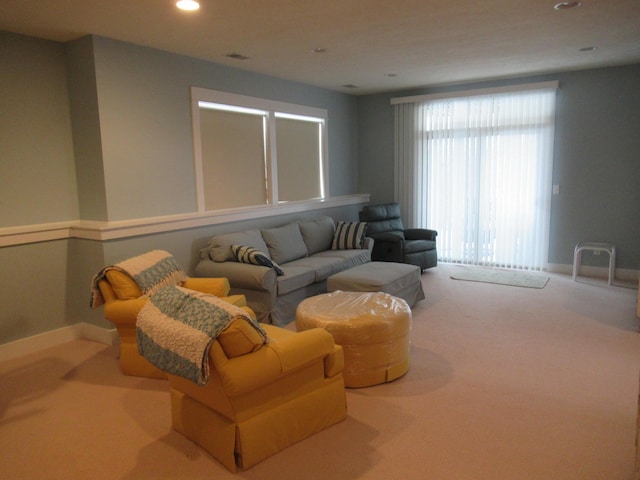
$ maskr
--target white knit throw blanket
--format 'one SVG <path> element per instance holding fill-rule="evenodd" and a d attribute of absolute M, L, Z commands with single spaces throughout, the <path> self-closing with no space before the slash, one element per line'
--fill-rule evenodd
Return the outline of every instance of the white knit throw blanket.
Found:
<path fill-rule="evenodd" d="M 130 276 L 138 285 L 143 295 L 149 296 L 162 287 L 173 285 L 181 285 L 188 277 L 169 252 L 161 250 L 154 250 L 109 266 L 105 267 L 94 275 L 91 286 L 91 307 L 95 308 L 105 303 L 104 299 L 97 284 L 105 277 L 107 270 L 118 270 Z"/>
<path fill-rule="evenodd" d="M 162 371 L 186 378 L 201 386 L 208 382 L 209 373 L 208 351 L 214 339 L 235 320 L 239 319 L 249 322 L 266 342 L 266 332 L 245 310 L 211 295 L 175 286 L 170 286 L 158 290 L 138 313 L 136 325 L 138 352 Z"/>

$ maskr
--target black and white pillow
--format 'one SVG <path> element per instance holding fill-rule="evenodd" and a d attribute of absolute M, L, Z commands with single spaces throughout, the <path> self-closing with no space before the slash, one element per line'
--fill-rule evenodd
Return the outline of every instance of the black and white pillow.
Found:
<path fill-rule="evenodd" d="M 255 248 L 249 246 L 233 245 L 231 247 L 232 254 L 238 262 L 264 266 L 266 267 L 273 268 L 278 276 L 284 275 L 284 272 L 278 264 L 274 262 L 261 251 Z"/>
<path fill-rule="evenodd" d="M 350 249 L 361 249 L 366 231 L 367 226 L 367 222 L 349 222 L 339 221 L 336 227 L 331 247 L 333 250 Z"/>

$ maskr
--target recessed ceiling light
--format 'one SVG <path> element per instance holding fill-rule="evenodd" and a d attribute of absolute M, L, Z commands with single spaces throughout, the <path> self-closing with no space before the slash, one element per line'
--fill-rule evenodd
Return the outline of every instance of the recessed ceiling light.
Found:
<path fill-rule="evenodd" d="M 578 50 L 581 52 L 589 52 L 597 50 L 598 47 L 596 46 L 589 46 L 587 47 L 583 47 Z"/>
<path fill-rule="evenodd" d="M 179 9 L 187 11 L 194 11 L 199 9 L 200 5 L 198 1 L 194 0 L 180 0 L 176 2 L 176 5 Z"/>
<path fill-rule="evenodd" d="M 357 87 L 359 86 L 352 84 L 347 84 L 343 85 L 344 88 L 353 89 L 359 88 Z"/>
<path fill-rule="evenodd" d="M 556 10 L 565 10 L 575 8 L 581 6 L 582 2 L 578 1 L 573 1 L 569 2 L 562 2 L 555 5 L 554 8 Z"/>
<path fill-rule="evenodd" d="M 393 73 L 389 73 L 385 74 L 385 76 L 390 78 L 395 77 L 397 77 L 397 74 Z"/>
<path fill-rule="evenodd" d="M 311 49 L 311 52 L 316 53 L 325 53 L 327 51 L 326 48 L 318 47 Z"/>

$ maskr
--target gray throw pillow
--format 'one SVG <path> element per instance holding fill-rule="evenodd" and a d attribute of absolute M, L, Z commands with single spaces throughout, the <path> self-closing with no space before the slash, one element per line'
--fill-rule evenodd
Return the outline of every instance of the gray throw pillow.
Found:
<path fill-rule="evenodd" d="M 262 236 L 268 248 L 269 253 L 272 260 L 281 265 L 288 262 L 307 256 L 307 249 L 301 234 L 297 223 L 293 223 L 280 227 L 261 230 Z"/>
<path fill-rule="evenodd" d="M 234 256 L 231 250 L 231 245 L 241 245 L 254 247 L 269 256 L 268 250 L 259 230 L 254 229 L 244 231 L 218 235 L 212 238 L 209 243 L 208 248 L 210 258 L 217 262 L 221 262 L 235 260 Z"/>
<path fill-rule="evenodd" d="M 331 249 L 331 246 L 335 230 L 335 224 L 333 218 L 328 216 L 324 216 L 313 220 L 299 222 L 299 227 L 309 255 L 312 255 L 319 252 Z"/>

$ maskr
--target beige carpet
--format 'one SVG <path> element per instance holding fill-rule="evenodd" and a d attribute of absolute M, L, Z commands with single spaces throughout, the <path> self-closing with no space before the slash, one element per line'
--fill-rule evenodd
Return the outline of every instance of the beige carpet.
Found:
<path fill-rule="evenodd" d="M 274 479 L 583 480 L 629 480 L 633 478 L 635 428 L 640 364 L 640 336 L 635 315 L 636 290 L 573 282 L 567 277 L 553 275 L 544 289 L 510 288 L 490 284 L 450 280 L 451 266 L 441 265 L 422 275 L 427 298 L 414 309 L 411 368 L 406 376 L 390 384 L 348 391 L 348 418 L 343 422 L 291 447 L 247 471 L 233 475 L 193 444 L 170 428 L 167 382 L 121 376 L 113 348 L 88 341 L 75 341 L 59 347 L 0 364 L 0 479 Z"/>

